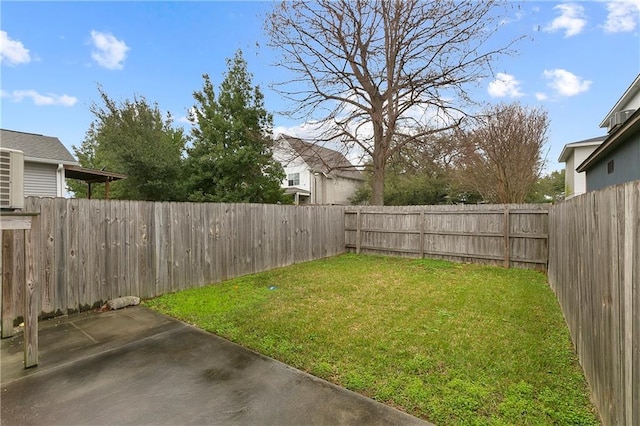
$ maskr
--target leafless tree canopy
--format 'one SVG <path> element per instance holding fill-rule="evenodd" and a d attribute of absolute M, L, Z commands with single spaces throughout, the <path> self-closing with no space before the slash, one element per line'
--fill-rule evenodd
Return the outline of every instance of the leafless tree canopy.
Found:
<path fill-rule="evenodd" d="M 459 180 L 461 184 L 469 189 L 479 192 L 487 202 L 508 203 L 522 203 L 540 176 L 544 165 L 544 152 L 549 122 L 546 111 L 522 107 L 519 103 L 498 105 L 489 110 L 476 128 L 460 132 Z"/>
<path fill-rule="evenodd" d="M 470 102 L 467 85 L 476 83 L 490 72 L 490 63 L 496 55 L 506 53 L 510 46 L 490 47 L 487 42 L 497 29 L 500 18 L 496 12 L 497 0 L 476 1 L 370 0 L 292 0 L 277 5 L 268 17 L 267 28 L 272 45 L 283 52 L 281 66 L 293 72 L 294 79 L 279 86 L 281 93 L 297 103 L 297 116 L 316 119 L 326 139 L 340 138 L 348 146 L 360 146 L 372 159 L 373 168 L 372 203 L 381 205 L 386 160 L 404 146 L 404 141 L 454 127 L 460 122 Z"/>

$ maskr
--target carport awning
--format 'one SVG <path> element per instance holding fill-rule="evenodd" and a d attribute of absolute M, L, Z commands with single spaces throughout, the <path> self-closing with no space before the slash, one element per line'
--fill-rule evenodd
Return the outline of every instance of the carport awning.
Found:
<path fill-rule="evenodd" d="M 79 166 L 65 165 L 65 177 L 78 180 L 82 180 L 88 184 L 88 198 L 91 199 L 92 192 L 90 187 L 94 183 L 105 183 L 105 198 L 109 200 L 109 183 L 126 178 L 126 176 L 122 174 L 100 170 L 85 168 Z"/>
<path fill-rule="evenodd" d="M 102 183 L 120 180 L 126 178 L 126 176 L 122 174 L 94 169 L 85 168 L 78 166 L 65 165 L 65 176 L 68 178 L 80 180 L 90 183 Z"/>

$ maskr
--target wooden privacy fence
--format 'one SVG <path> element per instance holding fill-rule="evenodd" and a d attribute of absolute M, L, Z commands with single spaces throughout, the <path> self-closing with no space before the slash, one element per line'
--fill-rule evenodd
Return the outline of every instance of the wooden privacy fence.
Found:
<path fill-rule="evenodd" d="M 552 206 L 549 215 L 551 237 L 548 279 L 558 298 L 583 369 L 591 389 L 592 397 L 605 425 L 640 425 L 640 180 L 585 194 Z"/>
<path fill-rule="evenodd" d="M 98 306 L 108 299 L 126 295 L 148 298 L 183 289 L 200 286 L 243 275 L 337 254 L 344 253 L 344 208 L 337 206 L 294 206 L 247 204 L 162 203 L 130 201 L 49 198 L 27 198 L 24 211 L 39 213 L 39 225 L 31 231 L 38 243 L 35 268 L 40 284 L 40 312 L 47 316 L 83 310 Z M 23 273 L 14 272 L 10 281 L 3 280 L 3 292 L 8 296 L 2 298 L 3 318 L 16 319 L 24 315 L 22 304 Z M 25 249 L 22 233 L 16 233 L 7 240 L 18 253 Z M 11 267 L 19 269 L 25 266 L 17 262 Z"/>
<path fill-rule="evenodd" d="M 545 271 L 548 257 L 547 245 L 548 235 L 548 206 L 536 204 L 502 205 L 367 207 L 351 208 L 345 211 L 346 248 L 357 253 L 378 253 L 416 257 L 429 257 L 457 261 L 462 261 L 520 267 Z"/>

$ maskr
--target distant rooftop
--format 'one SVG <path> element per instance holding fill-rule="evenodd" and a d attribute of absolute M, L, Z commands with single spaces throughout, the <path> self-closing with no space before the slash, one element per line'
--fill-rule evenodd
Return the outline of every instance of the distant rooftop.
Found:
<path fill-rule="evenodd" d="M 571 153 L 574 149 L 579 147 L 594 146 L 599 146 L 607 138 L 606 134 L 605 136 L 601 136 L 579 141 L 570 143 L 565 145 L 561 153 L 558 162 L 567 162 Z"/>
<path fill-rule="evenodd" d="M 351 179 L 364 180 L 361 172 L 340 152 L 312 143 L 304 141 L 301 139 L 286 135 L 280 135 L 280 138 L 286 140 L 297 155 L 301 157 L 309 166 L 312 170 L 324 173 L 328 175 L 333 175 Z"/>

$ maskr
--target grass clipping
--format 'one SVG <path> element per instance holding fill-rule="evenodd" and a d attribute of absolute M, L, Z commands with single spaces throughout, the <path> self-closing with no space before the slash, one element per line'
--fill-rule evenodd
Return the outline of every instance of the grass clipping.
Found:
<path fill-rule="evenodd" d="M 533 271 L 466 265 L 430 260 L 416 260 L 347 254 L 235 279 L 220 284 L 167 295 L 145 302 L 147 306 L 185 321 L 322 378 L 437 424 L 553 424 L 590 425 L 598 422 L 558 304 L 543 274 Z"/>

